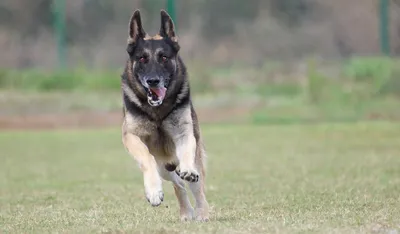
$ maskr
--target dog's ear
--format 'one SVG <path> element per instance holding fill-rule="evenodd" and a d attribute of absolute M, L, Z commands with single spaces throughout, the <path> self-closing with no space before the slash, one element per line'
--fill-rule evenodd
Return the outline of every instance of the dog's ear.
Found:
<path fill-rule="evenodd" d="M 178 39 L 175 33 L 175 29 L 174 24 L 171 18 L 168 13 L 164 10 L 161 10 L 161 26 L 159 34 L 161 37 L 168 38 L 172 41 L 174 42 L 178 42 Z"/>
<path fill-rule="evenodd" d="M 129 33 L 128 44 L 131 45 L 135 45 L 140 38 L 144 38 L 146 35 L 146 34 L 142 26 L 141 18 L 139 9 L 138 11 L 137 9 L 133 14 L 130 20 L 129 25 Z"/>

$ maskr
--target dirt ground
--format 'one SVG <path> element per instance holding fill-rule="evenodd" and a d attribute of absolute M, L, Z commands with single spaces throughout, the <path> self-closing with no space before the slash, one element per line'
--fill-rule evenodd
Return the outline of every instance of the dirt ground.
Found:
<path fill-rule="evenodd" d="M 66 114 L 36 114 L 20 115 L 0 116 L 0 130 L 6 130 L 51 129 L 82 128 L 111 127 L 120 127 L 122 120 L 122 111 L 117 112 L 73 112 Z M 220 110 L 216 109 L 200 109 L 197 111 L 200 123 L 215 123 L 227 121 L 233 122 L 243 120 L 249 115 L 251 109 L 237 108 Z"/>

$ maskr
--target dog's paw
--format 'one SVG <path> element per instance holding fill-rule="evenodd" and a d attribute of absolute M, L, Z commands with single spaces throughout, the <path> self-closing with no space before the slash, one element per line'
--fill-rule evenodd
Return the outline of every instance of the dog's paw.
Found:
<path fill-rule="evenodd" d="M 209 220 L 209 216 L 208 212 L 200 212 L 196 211 L 199 212 L 196 215 L 195 220 L 201 222 L 208 222 Z"/>
<path fill-rule="evenodd" d="M 180 220 L 183 222 L 185 222 L 193 220 L 194 216 L 193 218 L 193 212 L 186 212 L 188 213 L 184 213 L 180 215 Z"/>
<path fill-rule="evenodd" d="M 210 221 L 210 218 L 208 216 L 204 216 L 198 215 L 200 216 L 196 216 L 196 221 L 201 222 L 206 222 Z"/>
<path fill-rule="evenodd" d="M 196 221 L 201 222 L 208 222 L 209 221 L 209 217 L 207 216 L 202 217 L 204 216 L 197 216 L 196 219 Z"/>
<path fill-rule="evenodd" d="M 159 206 L 162 202 L 164 198 L 164 195 L 162 191 L 158 190 L 157 190 L 153 192 L 146 192 L 146 198 L 149 203 L 154 207 Z"/>
<path fill-rule="evenodd" d="M 198 182 L 199 178 L 199 174 L 196 170 L 192 169 L 177 169 L 176 172 L 179 177 L 184 180 L 191 182 Z"/>

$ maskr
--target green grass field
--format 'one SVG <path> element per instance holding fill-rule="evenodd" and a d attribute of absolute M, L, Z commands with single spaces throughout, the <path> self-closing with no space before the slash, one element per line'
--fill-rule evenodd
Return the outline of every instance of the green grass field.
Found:
<path fill-rule="evenodd" d="M 180 223 L 177 203 L 171 184 L 164 182 L 165 201 L 160 207 L 152 208 L 144 197 L 142 178 L 136 164 L 123 149 L 118 129 L 98 130 L 68 130 L 25 132 L 0 132 L 0 233 L 86 233 L 90 232 L 167 233 L 328 233 L 368 233 L 375 232 L 386 233 L 400 231 L 400 124 L 384 122 L 365 123 L 302 125 L 203 125 L 203 132 L 209 156 L 208 165 L 207 192 L 212 212 L 211 222 L 205 223 Z"/>

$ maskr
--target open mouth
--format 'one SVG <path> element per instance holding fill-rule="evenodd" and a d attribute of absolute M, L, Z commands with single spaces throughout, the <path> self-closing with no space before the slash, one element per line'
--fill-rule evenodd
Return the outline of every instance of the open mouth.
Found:
<path fill-rule="evenodd" d="M 154 88 L 150 88 L 148 89 L 148 93 L 147 97 L 148 99 L 148 103 L 152 106 L 157 106 L 161 105 L 164 99 L 166 92 L 167 89 L 164 87 L 158 87 Z"/>

